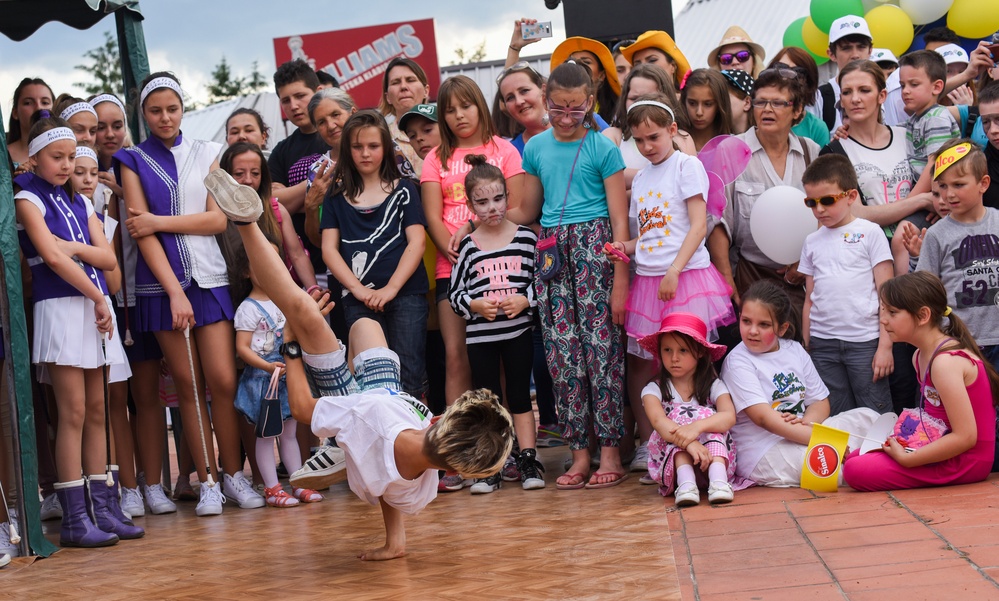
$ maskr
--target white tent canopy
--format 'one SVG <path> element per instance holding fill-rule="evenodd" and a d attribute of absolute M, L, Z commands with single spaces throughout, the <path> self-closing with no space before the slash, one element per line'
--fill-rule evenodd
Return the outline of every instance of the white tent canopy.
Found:
<path fill-rule="evenodd" d="M 288 136 L 296 128 L 291 123 L 283 121 L 278 96 L 271 90 L 264 91 L 224 101 L 204 108 L 184 113 L 182 125 L 183 134 L 193 139 L 208 140 L 226 144 L 225 124 L 228 117 L 235 110 L 242 107 L 251 108 L 259 112 L 270 130 L 267 148 L 272 150 L 276 144 Z"/>

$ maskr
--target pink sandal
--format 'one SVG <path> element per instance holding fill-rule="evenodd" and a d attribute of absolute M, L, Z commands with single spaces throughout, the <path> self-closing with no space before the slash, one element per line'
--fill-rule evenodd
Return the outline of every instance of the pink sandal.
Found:
<path fill-rule="evenodd" d="M 303 503 L 316 503 L 323 500 L 324 496 L 317 491 L 309 489 L 293 487 L 293 492 L 296 498 Z"/>
<path fill-rule="evenodd" d="M 270 488 L 265 488 L 264 491 L 267 505 L 273 507 L 291 507 L 299 505 L 299 500 L 284 491 L 280 484 Z"/>

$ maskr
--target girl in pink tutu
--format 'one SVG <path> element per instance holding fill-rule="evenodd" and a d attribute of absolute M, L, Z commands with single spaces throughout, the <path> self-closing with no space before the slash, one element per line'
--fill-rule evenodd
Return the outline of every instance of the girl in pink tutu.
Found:
<path fill-rule="evenodd" d="M 696 158 L 676 151 L 673 141 L 677 131 L 675 116 L 665 97 L 660 94 L 640 96 L 627 112 L 627 122 L 639 150 L 651 163 L 636 175 L 632 185 L 630 215 L 639 225 L 638 239 L 613 243 L 618 250 L 635 257 L 636 271 L 629 294 L 625 327 L 630 338 L 628 352 L 650 360 L 657 354 L 646 354 L 635 341 L 656 332 L 664 318 L 670 313 L 682 311 L 694 314 L 706 324 L 709 340 L 717 340 L 717 328 L 735 322 L 735 314 L 730 299 L 731 289 L 717 269 L 712 265 L 705 244 L 707 225 L 706 197 L 708 193 L 709 181 L 704 167 Z"/>
<path fill-rule="evenodd" d="M 733 491 L 752 486 L 751 482 L 736 476 L 736 454 L 731 438 L 727 433 L 736 421 L 735 408 L 727 388 L 714 369 L 713 362 L 721 359 L 726 350 L 724 346 L 707 342 L 707 327 L 697 315 L 678 312 L 669 315 L 663 320 L 658 331 L 641 338 L 637 343 L 647 352 L 659 358 L 660 374 L 642 390 L 643 405 L 654 430 L 649 441 L 649 477 L 660 486 L 659 490 L 663 497 L 675 493 L 675 504 L 679 507 L 696 505 L 700 502 L 700 489 L 706 483 L 710 504 L 727 503 L 733 501 Z"/>

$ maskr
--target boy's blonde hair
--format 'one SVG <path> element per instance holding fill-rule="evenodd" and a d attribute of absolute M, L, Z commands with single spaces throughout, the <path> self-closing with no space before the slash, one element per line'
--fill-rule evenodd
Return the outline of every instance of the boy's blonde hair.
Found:
<path fill-rule="evenodd" d="M 931 164 L 935 162 L 936 158 L 948 150 L 961 144 L 968 144 L 970 147 L 966 155 L 952 165 L 948 170 L 953 170 L 957 175 L 962 176 L 966 174 L 970 171 L 977 181 L 981 181 L 988 172 L 987 158 L 979 145 L 968 138 L 952 138 L 941 145 L 935 154 L 930 157 Z"/>
<path fill-rule="evenodd" d="M 435 466 L 449 468 L 468 478 L 483 478 L 499 472 L 512 448 L 513 440 L 513 420 L 496 395 L 485 388 L 464 393 L 430 428 L 424 443 L 424 452 Z"/>

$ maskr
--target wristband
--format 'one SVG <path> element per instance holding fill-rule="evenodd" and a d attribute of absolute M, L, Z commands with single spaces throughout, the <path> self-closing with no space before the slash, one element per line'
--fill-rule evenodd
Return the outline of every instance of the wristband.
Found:
<path fill-rule="evenodd" d="M 313 291 L 320 290 L 321 290 L 321 287 L 317 285 L 312 285 L 306 290 L 307 294 L 311 295 Z"/>

